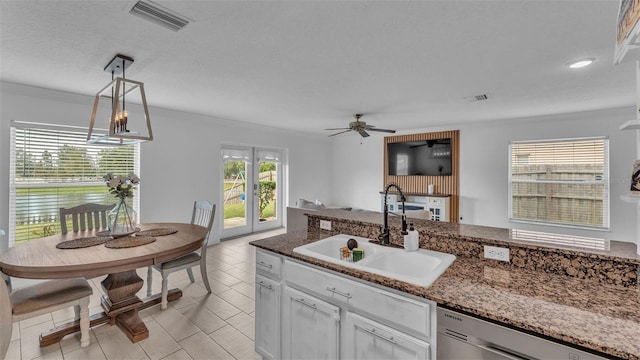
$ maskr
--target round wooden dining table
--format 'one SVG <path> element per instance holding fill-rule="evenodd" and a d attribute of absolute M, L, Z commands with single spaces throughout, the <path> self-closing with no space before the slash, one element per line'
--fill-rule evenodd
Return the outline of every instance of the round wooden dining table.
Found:
<path fill-rule="evenodd" d="M 178 230 L 172 234 L 154 237 L 155 241 L 140 246 L 120 248 L 110 248 L 102 244 L 94 246 L 70 249 L 61 249 L 56 247 L 59 243 L 71 240 L 95 237 L 98 231 L 84 231 L 55 235 L 33 240 L 10 248 L 0 255 L 0 271 L 10 276 L 33 279 L 51 279 L 80 277 L 91 278 L 107 275 L 101 283 L 104 291 L 101 302 L 104 312 L 90 316 L 91 326 L 109 322 L 120 327 L 133 343 L 150 337 L 148 330 L 138 315 L 138 311 L 160 302 L 160 293 L 141 300 L 136 294 L 142 288 L 144 281 L 137 274 L 136 269 L 168 261 L 199 249 L 207 234 L 207 229 L 201 226 L 183 223 L 147 223 L 138 225 L 140 230 L 167 229 Z M 40 345 L 45 346 L 59 341 L 66 335 L 79 330 L 79 323 L 75 321 L 55 328 L 41 336 Z M 182 296 L 180 289 L 171 289 L 167 300 L 172 301 Z"/>

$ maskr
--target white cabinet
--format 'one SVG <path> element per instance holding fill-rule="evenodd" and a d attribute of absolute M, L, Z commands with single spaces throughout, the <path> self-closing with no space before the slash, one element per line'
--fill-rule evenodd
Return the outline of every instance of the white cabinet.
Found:
<path fill-rule="evenodd" d="M 265 359 L 435 359 L 436 317 L 436 304 L 432 301 L 395 291 L 328 270 L 259 249 L 256 254 L 255 350 Z"/>
<path fill-rule="evenodd" d="M 348 312 L 346 318 L 344 342 L 344 354 L 343 358 L 347 359 L 362 360 L 373 360 L 414 359 L 426 360 L 430 359 L 429 354 L 429 344 L 421 340 L 412 337 L 376 322 L 353 313 Z"/>
<path fill-rule="evenodd" d="M 339 359 L 339 340 L 340 308 L 307 294 L 285 286 L 283 291 L 282 344 L 282 354 L 284 359 L 304 360 L 327 359 Z"/>
<path fill-rule="evenodd" d="M 255 307 L 255 351 L 262 356 L 263 359 L 281 359 L 281 318 L 280 314 L 281 306 L 281 277 L 282 257 L 257 248 L 256 253 Z"/>
<path fill-rule="evenodd" d="M 256 274 L 255 289 L 255 350 L 265 359 L 280 359 L 280 284 L 259 274 Z"/>

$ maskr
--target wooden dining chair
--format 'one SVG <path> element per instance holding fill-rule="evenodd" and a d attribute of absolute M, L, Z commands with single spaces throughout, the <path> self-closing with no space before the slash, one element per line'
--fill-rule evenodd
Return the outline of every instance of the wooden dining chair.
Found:
<path fill-rule="evenodd" d="M 108 227 L 107 216 L 108 212 L 112 210 L 115 205 L 106 205 L 89 203 L 70 208 L 60 208 L 59 213 L 61 229 L 61 233 L 64 234 L 68 233 L 67 226 L 67 216 L 71 216 L 74 233 L 80 230 L 107 229 Z"/>
<path fill-rule="evenodd" d="M 73 306 L 75 311 L 75 317 L 79 322 L 81 333 L 81 347 L 86 347 L 90 345 L 89 324 L 89 303 L 93 290 L 85 278 L 69 278 L 71 279 L 51 280 L 9 292 L 5 281 L 0 281 L 0 359 L 4 359 L 10 342 L 12 330 L 12 323 Z"/>
<path fill-rule="evenodd" d="M 148 267 L 147 278 L 147 296 L 151 296 L 152 288 L 152 279 L 153 267 L 162 274 L 162 289 L 161 310 L 167 309 L 168 281 L 168 276 L 173 272 L 186 269 L 191 283 L 195 282 L 192 270 L 192 267 L 199 265 L 203 281 L 208 293 L 212 293 L 208 279 L 206 265 L 206 255 L 208 240 L 214 221 L 216 209 L 216 205 L 205 200 L 194 202 L 191 224 L 199 225 L 208 229 L 199 253 L 193 252 L 167 262 L 153 265 Z"/>

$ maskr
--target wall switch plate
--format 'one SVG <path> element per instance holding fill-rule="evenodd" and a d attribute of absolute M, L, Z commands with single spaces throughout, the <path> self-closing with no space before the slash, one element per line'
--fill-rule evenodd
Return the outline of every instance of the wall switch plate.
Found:
<path fill-rule="evenodd" d="M 331 221 L 324 220 L 320 220 L 320 228 L 326 230 L 331 230 Z"/>
<path fill-rule="evenodd" d="M 496 260 L 509 262 L 510 261 L 509 254 L 509 248 L 496 247 L 492 246 L 486 246 L 485 244 L 484 249 L 484 257 L 488 259 L 492 259 Z"/>

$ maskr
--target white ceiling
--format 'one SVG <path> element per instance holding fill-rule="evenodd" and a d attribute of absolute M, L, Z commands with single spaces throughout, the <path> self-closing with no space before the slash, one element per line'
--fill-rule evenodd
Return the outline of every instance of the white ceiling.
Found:
<path fill-rule="evenodd" d="M 115 54 L 123 53 L 136 59 L 127 72 L 127 77 L 144 82 L 149 105 L 311 133 L 328 134 L 323 128 L 345 126 L 356 111 L 368 114 L 363 120 L 382 128 L 409 129 L 458 123 L 512 118 L 634 105 L 635 74 L 632 64 L 612 65 L 618 1 L 207 1 L 155 1 L 194 21 L 177 33 L 127 13 L 136 0 L 118 1 L 0 1 L 0 80 L 94 96 L 111 78 L 102 69 Z M 580 70 L 568 70 L 566 62 L 585 57 L 598 58 L 594 65 Z M 471 102 L 466 98 L 487 93 L 488 101 Z"/>

